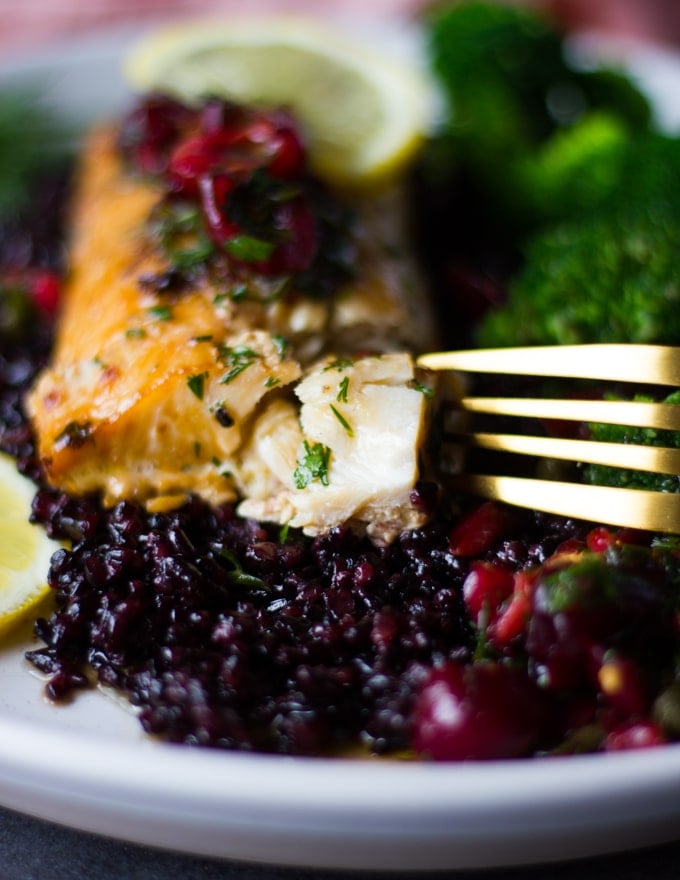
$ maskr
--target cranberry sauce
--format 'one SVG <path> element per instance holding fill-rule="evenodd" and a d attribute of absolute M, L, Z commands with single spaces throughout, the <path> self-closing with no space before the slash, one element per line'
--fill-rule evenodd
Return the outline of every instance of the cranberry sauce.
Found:
<path fill-rule="evenodd" d="M 444 663 L 430 671 L 416 700 L 413 741 L 416 750 L 440 759 L 514 757 L 546 750 L 570 751 L 629 748 L 677 739 L 680 731 L 675 713 L 680 706 L 673 674 L 678 650 L 677 584 L 680 573 L 679 546 L 675 540 L 654 540 L 650 535 L 622 529 L 615 532 L 602 527 L 577 530 L 541 562 L 536 558 L 527 565 L 526 544 L 503 541 L 500 547 L 484 554 L 482 535 L 491 543 L 508 530 L 501 520 L 510 510 L 488 502 L 475 509 L 455 525 L 451 537 L 452 549 L 476 554 L 462 586 L 464 601 L 479 634 L 474 663 L 467 665 Z"/>
<path fill-rule="evenodd" d="M 287 112 L 247 109 L 215 98 L 195 110 L 165 96 L 154 95 L 140 102 L 123 121 L 118 139 L 122 154 L 135 170 L 161 181 L 167 195 L 155 218 L 160 240 L 175 271 L 188 275 L 199 267 L 225 260 L 235 267 L 245 267 L 265 277 L 293 278 L 295 290 L 317 297 L 329 296 L 351 277 L 355 254 L 350 235 L 350 214 L 310 172 L 306 148 L 297 125 Z M 190 251 L 176 246 L 174 239 L 185 241 L 188 231 L 195 239 Z"/>

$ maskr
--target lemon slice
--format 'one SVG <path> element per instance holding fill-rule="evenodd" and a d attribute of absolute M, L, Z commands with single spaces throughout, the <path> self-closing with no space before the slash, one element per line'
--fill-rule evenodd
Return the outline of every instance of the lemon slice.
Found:
<path fill-rule="evenodd" d="M 0 636 L 4 635 L 29 616 L 51 591 L 46 582 L 46 578 L 52 553 L 62 545 L 48 538 L 42 528 L 29 522 L 32 500 L 35 493 L 35 486 L 31 481 L 19 474 L 11 457 L 0 454 Z"/>
<path fill-rule="evenodd" d="M 431 85 L 415 61 L 399 63 L 393 55 L 367 48 L 347 33 L 344 37 L 330 27 L 295 18 L 277 17 L 267 19 L 206 21 L 171 26 L 152 33 L 135 46 L 125 62 L 125 72 L 132 87 L 141 92 L 159 90 L 189 101 L 210 94 L 243 103 L 288 107 L 295 113 L 307 136 L 312 164 L 319 174 L 334 183 L 368 185 L 397 176 L 415 155 L 432 120 Z"/>

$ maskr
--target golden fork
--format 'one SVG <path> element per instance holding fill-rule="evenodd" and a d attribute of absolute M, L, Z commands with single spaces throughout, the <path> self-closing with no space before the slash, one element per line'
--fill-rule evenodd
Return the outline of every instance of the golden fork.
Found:
<path fill-rule="evenodd" d="M 427 353 L 418 357 L 418 365 L 426 369 L 503 375 L 582 379 L 665 386 L 680 388 L 680 347 L 625 344 L 590 344 Z M 454 477 L 454 487 L 464 492 L 538 510 L 598 522 L 660 532 L 680 533 L 680 494 L 503 475 L 461 473 Z M 462 411 L 485 414 L 593 422 L 680 431 L 680 405 L 633 401 L 465 396 L 459 401 Z M 680 474 L 680 449 L 518 434 L 465 432 L 464 440 L 477 448 L 668 474 Z"/>

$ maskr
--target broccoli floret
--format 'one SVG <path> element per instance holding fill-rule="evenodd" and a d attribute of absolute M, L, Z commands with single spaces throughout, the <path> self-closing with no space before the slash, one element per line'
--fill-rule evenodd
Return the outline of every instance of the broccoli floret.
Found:
<path fill-rule="evenodd" d="M 472 2 L 452 6 L 434 15 L 429 22 L 429 38 L 433 69 L 441 85 L 446 104 L 445 124 L 430 155 L 437 157 L 442 168 L 442 156 L 477 179 L 480 190 L 493 199 L 494 210 L 502 210 L 518 222 L 532 222 L 523 215 L 535 204 L 524 171 L 550 139 L 599 109 L 618 121 L 625 130 L 643 130 L 650 122 L 650 105 L 627 77 L 610 71 L 585 72 L 571 69 L 565 60 L 562 35 L 548 22 L 529 10 L 504 5 Z"/>
<path fill-rule="evenodd" d="M 634 219 L 598 217 L 587 222 L 565 224 L 536 237 L 529 248 L 526 266 L 511 285 L 507 305 L 488 315 L 479 328 L 476 341 L 483 346 L 492 346 L 610 342 L 677 344 L 680 340 L 680 275 L 678 271 L 678 244 L 680 240 L 680 223 L 669 223 L 666 218 L 644 215 Z"/>
<path fill-rule="evenodd" d="M 602 209 L 614 214 L 637 214 L 645 212 L 661 217 L 665 215 L 672 221 L 680 221 L 680 138 L 649 131 L 631 138 L 622 163 L 620 179 L 610 198 L 604 201 Z"/>
<path fill-rule="evenodd" d="M 594 112 L 585 115 L 579 122 L 558 132 L 541 147 L 536 154 L 518 163 L 515 172 L 517 189 L 523 193 L 528 209 L 538 222 L 555 222 L 586 215 L 600 207 L 614 196 L 621 179 L 630 137 L 628 129 L 618 117 L 604 112 Z"/>
<path fill-rule="evenodd" d="M 646 128 L 650 119 L 649 103 L 625 75 L 612 71 L 582 71 L 571 68 L 565 57 L 563 36 L 550 21 L 530 10 L 499 4 L 469 2 L 451 6 L 431 16 L 428 30 L 433 68 L 445 93 L 456 131 L 461 137 L 488 140 L 494 131 L 506 131 L 509 136 L 500 147 L 505 152 L 509 146 L 536 146 L 561 127 L 573 124 L 587 111 L 604 107 L 627 122 L 633 128 Z"/>
<path fill-rule="evenodd" d="M 429 32 L 432 63 L 447 100 L 456 136 L 463 145 L 479 143 L 490 149 L 524 149 L 548 136 L 555 129 L 546 104 L 546 93 L 552 83 L 564 81 L 568 75 L 562 56 L 560 37 L 538 17 L 524 10 L 482 3 L 464 3 L 445 10 L 431 18 Z"/>
<path fill-rule="evenodd" d="M 632 134 L 618 117 L 604 112 L 594 112 L 586 115 L 574 126 L 556 134 L 531 159 L 524 162 L 520 170 L 522 186 L 537 218 L 546 223 L 591 215 L 593 211 L 615 214 L 637 214 L 652 208 L 656 212 L 663 211 L 676 216 L 680 211 L 679 187 L 680 179 L 680 139 L 651 131 Z"/>
<path fill-rule="evenodd" d="M 583 478 L 587 482 L 599 485 L 645 489 L 664 492 L 680 492 L 680 475 L 660 474 L 589 464 L 582 467 Z M 591 438 L 598 441 L 676 448 L 680 448 L 680 432 L 647 428 L 633 427 L 595 423 L 589 426 Z M 669 404 L 680 404 L 680 391 L 676 391 L 666 397 L 662 402 Z M 635 401 L 652 402 L 653 398 L 647 395 L 635 395 Z"/>
<path fill-rule="evenodd" d="M 680 243 L 680 201 L 677 197 L 680 174 L 680 140 L 652 133 L 632 139 L 618 163 L 619 173 L 610 193 L 602 186 L 597 210 L 562 224 L 547 227 L 528 242 L 524 267 L 510 284 L 507 304 L 487 317 L 478 329 L 478 343 L 489 346 L 610 342 L 680 344 L 680 274 L 678 270 L 678 247 Z"/>

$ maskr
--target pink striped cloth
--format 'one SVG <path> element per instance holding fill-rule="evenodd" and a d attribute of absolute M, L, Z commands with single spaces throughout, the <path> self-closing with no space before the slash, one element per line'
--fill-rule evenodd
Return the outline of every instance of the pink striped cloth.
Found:
<path fill-rule="evenodd" d="M 424 0 L 197 0 L 102 0 L 8 0 L 0 0 L 0 47 L 3 52 L 16 52 L 29 45 L 36 46 L 62 37 L 96 29 L 112 24 L 122 24 L 129 21 L 147 23 L 168 18 L 193 17 L 217 13 L 258 14 L 269 11 L 280 12 L 312 13 L 316 16 L 326 13 L 370 14 L 371 18 L 382 16 L 411 16 L 425 5 Z"/>
<path fill-rule="evenodd" d="M 193 16 L 218 12 L 259 13 L 266 11 L 308 12 L 318 15 L 326 12 L 376 16 L 412 16 L 431 4 L 433 0 L 0 0 L 0 48 L 4 54 L 20 52 L 28 46 L 35 47 L 61 37 L 128 21 L 146 23 L 168 17 Z M 680 43 L 680 0 L 513 0 L 551 9 L 569 27 L 603 28 L 620 33 L 668 43 Z"/>

